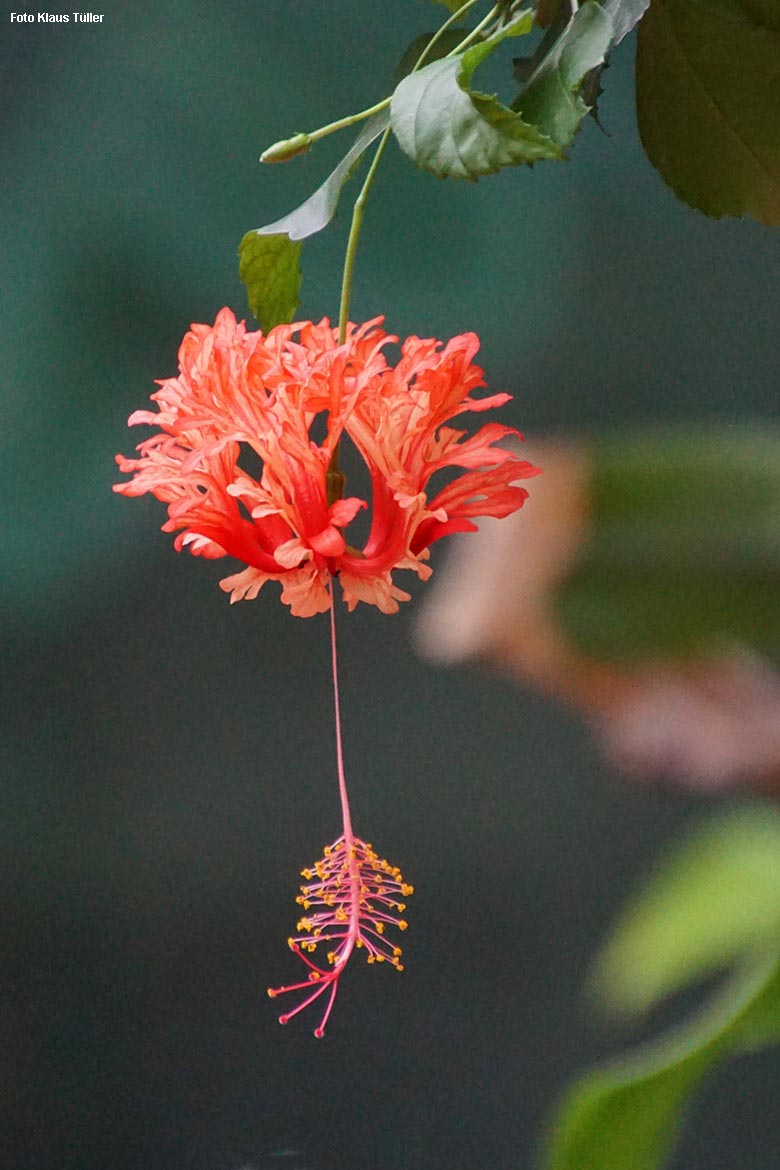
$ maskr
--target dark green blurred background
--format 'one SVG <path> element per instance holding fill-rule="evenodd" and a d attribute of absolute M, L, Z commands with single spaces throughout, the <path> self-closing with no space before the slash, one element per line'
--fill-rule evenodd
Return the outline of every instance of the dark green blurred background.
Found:
<path fill-rule="evenodd" d="M 225 569 L 173 553 L 158 502 L 112 496 L 113 452 L 133 446 L 124 420 L 175 367 L 176 346 L 191 321 L 210 321 L 225 302 L 245 313 L 234 253 L 244 231 L 279 217 L 316 187 L 349 140 L 330 141 L 289 166 L 262 171 L 256 157 L 269 142 L 378 100 L 406 43 L 446 14 L 427 0 L 111 3 L 100 24 L 16 26 L 3 14 L 1 72 L 4 454 L 3 458 L 4 808 L 1 823 L 2 1166 L 11 1170 L 364 1170 L 501 1170 L 530 1165 L 534 1139 L 555 1096 L 572 1072 L 628 1039 L 597 1024 L 577 997 L 588 959 L 624 896 L 666 839 L 702 808 L 687 796 L 633 790 L 604 772 L 581 726 L 557 707 L 476 672 L 444 673 L 420 665 L 409 645 L 413 603 L 396 619 L 361 610 L 341 624 L 345 731 L 357 827 L 415 883 L 403 977 L 358 966 L 346 976 L 326 1040 L 317 1043 L 305 1018 L 281 1029 L 263 989 L 298 974 L 284 942 L 294 922 L 297 874 L 338 831 L 325 619 L 294 621 L 268 587 L 258 601 L 230 608 L 215 584 Z M 357 320 L 384 312 L 394 332 L 444 336 L 476 328 L 491 386 L 517 395 L 506 416 L 530 436 L 660 421 L 777 419 L 777 236 L 750 222 L 712 222 L 678 204 L 643 158 L 634 123 L 630 40 L 605 76 L 604 134 L 588 123 L 568 164 L 511 172 L 472 185 L 436 182 L 391 151 L 369 210 L 352 309 Z M 776 1170 L 780 1131 L 775 1055 L 736 1064 L 701 1101 L 673 1165 L 681 1170 Z M 305 247 L 302 316 L 335 315 L 347 210 L 335 228 Z"/>

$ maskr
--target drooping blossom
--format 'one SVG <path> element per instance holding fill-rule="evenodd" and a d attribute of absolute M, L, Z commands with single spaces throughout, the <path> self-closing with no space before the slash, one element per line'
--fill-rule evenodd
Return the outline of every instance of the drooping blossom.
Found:
<path fill-rule="evenodd" d="M 475 530 L 474 516 L 504 517 L 520 508 L 528 494 L 516 481 L 539 473 L 501 440 L 523 438 L 513 428 L 487 423 L 472 436 L 449 425 L 456 416 L 504 405 L 509 395 L 471 396 L 483 384 L 482 372 L 472 361 L 480 343 L 469 333 L 445 343 L 412 337 L 403 342 L 397 365 L 389 365 L 383 349 L 398 340 L 381 329 L 381 319 L 348 328 L 343 345 L 327 321 L 278 326 L 267 334 L 249 332 L 224 308 L 212 326 L 194 324 L 179 349 L 179 376 L 163 380 L 152 397 L 158 409 L 136 411 L 128 422 L 160 428 L 140 444 L 137 458 L 116 457 L 121 470 L 133 477 L 114 489 L 131 497 L 149 492 L 169 506 L 164 531 L 176 532 L 175 547 L 209 558 L 234 557 L 245 567 L 220 583 L 234 601 L 255 597 L 268 580 L 278 581 L 294 615 L 309 616 L 330 609 L 338 776 L 343 832 L 312 868 L 302 871 L 307 881 L 298 900 L 305 912 L 289 945 L 308 968 L 306 980 L 268 990 L 272 998 L 298 992 L 298 1003 L 279 1017 L 283 1023 L 323 998 L 326 1003 L 314 1035 L 323 1036 L 342 974 L 354 950 L 363 949 L 370 963 L 387 963 L 401 971 L 401 948 L 385 934 L 387 928 L 406 929 L 403 898 L 414 892 L 399 872 L 353 832 L 343 760 L 338 689 L 334 587 L 337 578 L 350 610 L 362 600 L 392 614 L 408 596 L 392 580 L 395 569 L 409 569 L 427 579 L 430 544 L 449 533 Z M 349 526 L 369 501 L 344 494 L 338 455 L 343 440 L 348 438 L 365 464 L 371 483 L 371 524 L 362 550 L 350 542 Z M 326 944 L 327 966 L 320 966 L 308 956 Z M 431 479 L 444 471 L 445 483 L 434 490 Z"/>
<path fill-rule="evenodd" d="M 160 428 L 138 446 L 138 458 L 116 457 L 121 470 L 133 476 L 114 490 L 133 497 L 149 492 L 169 506 L 164 531 L 177 532 L 174 546 L 208 558 L 233 557 L 245 568 L 219 582 L 233 601 L 254 598 L 268 580 L 281 582 L 283 600 L 296 616 L 310 616 L 329 609 L 329 581 L 336 575 L 350 610 L 361 600 L 391 614 L 408 595 L 393 582 L 393 570 L 410 569 L 424 579 L 430 575 L 428 546 L 445 534 L 474 530 L 474 516 L 504 517 L 521 507 L 528 493 L 516 483 L 539 472 L 499 442 L 519 432 L 497 423 L 486 424 L 472 436 L 447 424 L 458 415 L 502 406 L 510 397 L 502 393 L 476 399 L 471 393 L 484 385 L 481 369 L 471 362 L 479 346 L 476 334 L 463 334 L 446 343 L 412 337 L 403 342 L 398 364 L 389 366 L 383 348 L 398 340 L 381 329 L 381 318 L 349 328 L 343 346 L 327 320 L 278 326 L 265 335 L 249 331 L 224 307 L 213 325 L 194 324 L 179 349 L 179 376 L 162 380 L 152 397 L 158 409 L 136 411 L 128 421 Z M 349 543 L 349 525 L 369 501 L 341 494 L 341 478 L 332 474 L 334 452 L 346 434 L 368 467 L 371 484 L 371 526 L 362 550 Z M 429 483 L 438 471 L 458 473 L 437 491 Z M 320 417 L 325 418 L 325 438 L 314 439 L 311 428 Z M 251 468 L 257 456 L 263 462 L 259 479 Z"/>

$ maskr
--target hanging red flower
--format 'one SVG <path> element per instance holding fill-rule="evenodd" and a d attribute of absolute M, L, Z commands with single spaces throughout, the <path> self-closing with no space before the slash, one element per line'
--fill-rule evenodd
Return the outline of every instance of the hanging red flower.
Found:
<path fill-rule="evenodd" d="M 330 608 L 328 582 L 336 576 L 350 610 L 361 600 L 391 614 L 410 596 L 393 583 L 393 570 L 408 569 L 428 578 L 428 547 L 443 535 L 475 529 L 474 516 L 504 517 L 521 507 L 528 493 L 516 483 L 539 472 L 499 440 L 523 437 L 514 429 L 492 422 L 471 436 L 446 424 L 458 415 L 498 407 L 510 399 L 505 393 L 477 399 L 470 394 L 484 384 L 481 368 L 471 363 L 480 343 L 472 332 L 445 343 L 411 337 L 402 343 L 398 364 L 389 366 L 383 348 L 399 340 L 383 331 L 380 318 L 348 329 L 344 345 L 327 320 L 278 326 L 265 335 L 249 331 L 224 307 L 213 325 L 194 324 L 179 349 L 179 376 L 163 380 L 152 397 L 158 409 L 135 411 L 128 425 L 147 424 L 161 428 L 138 446 L 138 458 L 116 457 L 120 469 L 133 477 L 113 490 L 133 497 L 149 492 L 169 505 L 164 531 L 178 532 L 174 546 L 208 558 L 234 557 L 246 567 L 219 583 L 234 601 L 254 598 L 269 579 L 281 582 L 283 600 L 296 616 L 311 616 Z M 351 439 L 370 472 L 372 517 L 369 535 L 361 550 L 349 544 L 348 526 L 369 501 L 354 496 L 342 498 L 332 471 L 334 453 L 345 434 Z M 431 476 L 449 468 L 463 471 L 438 491 L 430 492 Z M 244 453 L 252 451 L 263 461 L 259 479 L 250 474 Z M 327 432 L 320 443 L 312 437 L 313 423 L 323 415 Z"/>

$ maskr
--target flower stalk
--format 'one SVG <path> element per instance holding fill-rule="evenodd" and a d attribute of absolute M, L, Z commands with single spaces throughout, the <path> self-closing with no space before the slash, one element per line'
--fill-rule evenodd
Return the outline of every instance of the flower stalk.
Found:
<path fill-rule="evenodd" d="M 338 332 L 339 344 L 343 345 L 346 339 L 351 301 L 354 269 L 367 200 L 391 134 L 389 125 L 381 137 L 362 187 L 354 205 L 345 257 L 341 288 Z M 332 453 L 328 470 L 328 499 L 329 505 L 342 497 L 346 479 L 340 469 L 340 445 L 337 441 Z M 437 31 L 425 47 L 411 72 L 419 70 L 424 64 L 438 40 L 454 23 L 473 7 L 477 0 L 467 0 Z M 496 5 L 447 57 L 455 56 L 472 43 L 500 12 L 500 5 Z M 308 136 L 309 143 L 333 130 L 353 123 L 348 119 L 342 119 L 340 123 L 334 123 L 318 132 Z M 379 112 L 390 104 L 391 96 L 355 117 L 355 121 Z"/>
<path fill-rule="evenodd" d="M 309 150 L 316 142 L 332 134 L 348 128 L 368 119 L 389 107 L 392 99 L 391 94 L 368 108 L 341 118 L 309 132 L 301 132 L 273 144 L 262 153 L 259 162 L 269 164 L 286 162 Z M 417 71 L 426 61 L 435 45 L 446 31 L 469 11 L 480 0 L 468 0 L 448 18 L 432 37 L 414 66 L 412 72 Z M 490 23 L 499 10 L 501 5 L 497 5 L 453 53 L 459 52 Z"/>

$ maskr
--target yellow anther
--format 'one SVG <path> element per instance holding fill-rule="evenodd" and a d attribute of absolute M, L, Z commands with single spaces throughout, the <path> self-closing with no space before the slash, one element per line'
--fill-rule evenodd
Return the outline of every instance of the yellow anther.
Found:
<path fill-rule="evenodd" d="M 327 959 L 330 964 L 335 964 L 336 960 L 336 953 L 332 951 L 327 954 Z"/>
<path fill-rule="evenodd" d="M 307 868 L 300 871 L 302 876 L 310 880 L 313 876 L 313 871 Z"/>
<path fill-rule="evenodd" d="M 340 906 L 335 915 L 335 920 L 339 922 L 343 922 L 347 921 L 347 915 L 343 908 Z"/>
<path fill-rule="evenodd" d="M 414 892 L 414 887 L 411 885 L 405 884 L 401 886 L 401 891 L 404 896 L 411 896 Z"/>
<path fill-rule="evenodd" d="M 375 925 L 377 931 L 380 935 L 384 933 L 384 924 L 378 921 Z"/>
<path fill-rule="evenodd" d="M 405 931 L 408 927 L 407 922 L 401 919 L 397 924 L 398 930 Z"/>
<path fill-rule="evenodd" d="M 275 998 L 277 993 L 274 989 L 270 988 L 267 989 L 267 994 L 269 998 Z"/>
<path fill-rule="evenodd" d="M 403 913 L 406 909 L 406 905 L 403 903 L 396 903 L 396 908 L 399 912 Z"/>
<path fill-rule="evenodd" d="M 401 956 L 402 954 L 402 948 L 398 947 L 395 947 L 393 951 L 393 955 L 397 958 Z"/>
<path fill-rule="evenodd" d="M 376 959 L 377 963 L 381 963 L 385 961 L 384 956 L 380 954 L 377 954 Z"/>
<path fill-rule="evenodd" d="M 399 972 L 404 970 L 404 968 L 403 964 L 397 963 L 396 968 Z"/>
<path fill-rule="evenodd" d="M 356 948 L 361 949 L 364 945 L 364 944 L 362 939 L 358 938 L 355 943 Z"/>
<path fill-rule="evenodd" d="M 375 959 L 374 955 L 370 954 L 367 957 L 367 962 L 372 965 L 375 961 Z"/>

